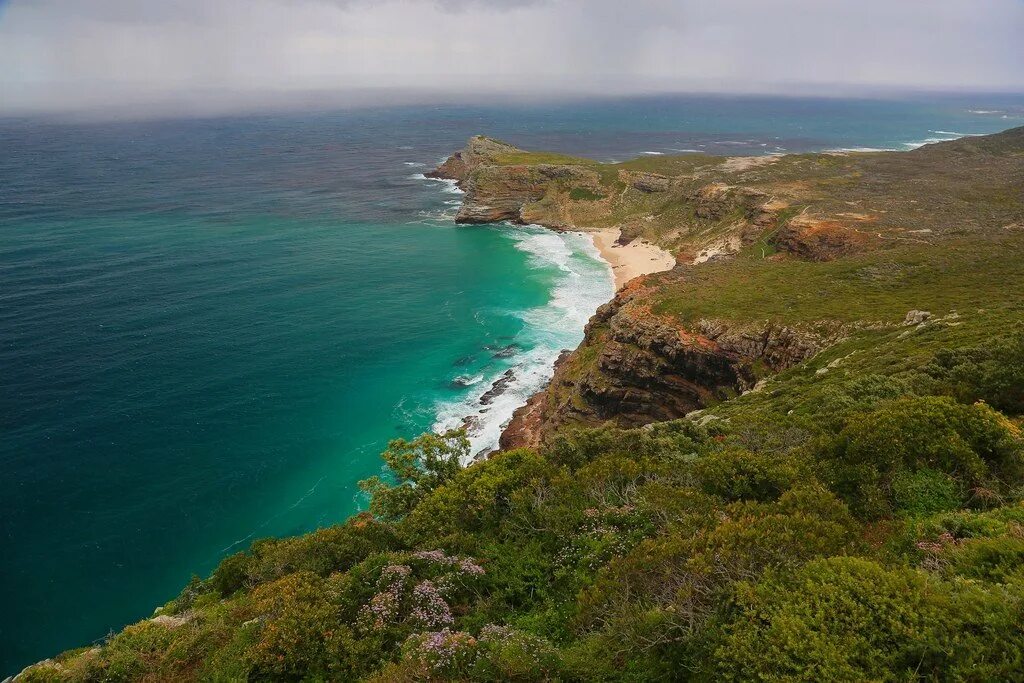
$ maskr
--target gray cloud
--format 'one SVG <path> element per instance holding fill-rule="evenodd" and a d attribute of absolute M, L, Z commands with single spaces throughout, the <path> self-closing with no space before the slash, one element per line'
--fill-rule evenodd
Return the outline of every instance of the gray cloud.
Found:
<path fill-rule="evenodd" d="M 1024 89 L 1024 52 L 1019 45 L 1024 29 L 1024 3 L 1019 0 L 721 0 L 258 0 L 12 0 L 0 13 L 0 112 L 33 109 L 63 110 L 113 105 L 137 106 L 145 102 L 230 108 L 278 102 L 298 93 L 333 93 L 335 97 L 378 88 L 427 91 L 513 93 L 619 93 L 680 90 L 760 91 L 813 90 L 816 84 L 837 88 Z"/>

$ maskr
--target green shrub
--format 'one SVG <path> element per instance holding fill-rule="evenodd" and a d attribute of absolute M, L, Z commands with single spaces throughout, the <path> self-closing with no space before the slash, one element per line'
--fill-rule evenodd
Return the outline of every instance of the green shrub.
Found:
<path fill-rule="evenodd" d="M 177 630 L 148 620 L 126 628 L 114 637 L 104 649 L 105 671 L 105 679 L 115 681 L 129 681 L 139 679 L 145 672 L 162 669 L 169 647 L 174 640 Z"/>
<path fill-rule="evenodd" d="M 947 563 L 945 569 L 949 573 L 970 578 L 980 579 L 986 581 L 1003 583 L 1019 575 L 1024 577 L 1024 538 L 1007 537 L 972 539 L 947 546 L 941 554 L 941 558 Z"/>
<path fill-rule="evenodd" d="M 575 187 L 570 190 L 569 195 L 570 199 L 577 201 L 597 201 L 605 198 L 604 195 L 598 193 L 586 188 L 579 187 Z"/>
<path fill-rule="evenodd" d="M 256 678 L 286 680 L 356 674 L 361 668 L 352 656 L 354 635 L 351 628 L 342 622 L 339 607 L 332 599 L 334 592 L 331 581 L 309 572 L 297 572 L 256 588 L 252 596 L 253 610 L 258 616 L 257 638 L 247 654 Z"/>
<path fill-rule="evenodd" d="M 561 666 L 557 650 L 548 642 L 541 638 L 505 626 L 487 625 L 481 631 L 477 641 L 477 657 L 471 668 L 471 679 L 481 681 L 532 681 L 551 680 L 557 673 Z"/>
<path fill-rule="evenodd" d="M 542 477 L 551 470 L 549 464 L 536 453 L 526 450 L 517 450 L 497 454 L 492 458 L 461 471 L 448 482 L 424 495 L 422 500 L 401 524 L 401 531 L 414 543 L 423 542 L 465 552 L 471 551 L 470 547 L 456 548 L 458 537 L 468 538 L 470 534 L 494 530 L 509 514 L 512 496 L 515 491 Z"/>
<path fill-rule="evenodd" d="M 917 471 L 903 471 L 894 476 L 892 483 L 892 490 L 894 506 L 898 511 L 911 515 L 925 515 L 958 509 L 962 503 L 963 495 L 959 485 L 953 477 L 940 471 L 925 468 Z"/>
<path fill-rule="evenodd" d="M 593 584 L 580 594 L 580 623 L 586 626 L 615 619 L 638 610 L 648 618 L 646 607 L 655 605 L 665 609 L 673 626 L 690 634 L 708 619 L 718 603 L 720 591 L 731 582 L 759 575 L 766 570 L 798 566 L 812 559 L 844 552 L 852 541 L 854 526 L 845 505 L 831 493 L 818 486 L 791 490 L 774 503 L 737 503 L 720 509 L 707 520 L 703 528 L 671 528 L 668 532 L 642 542 L 625 556 L 613 559 L 597 576 Z M 629 641 L 633 636 L 622 632 L 619 637 Z"/>
<path fill-rule="evenodd" d="M 856 558 L 833 558 L 811 562 L 792 577 L 774 576 L 759 584 L 740 584 L 721 630 L 721 638 L 705 673 L 720 680 L 981 680 L 1007 680 L 1018 675 L 1022 652 L 1017 621 L 1021 614 L 1019 590 L 1010 593 L 937 582 L 918 570 L 885 568 L 868 560 Z"/>
<path fill-rule="evenodd" d="M 376 520 L 370 514 L 362 513 L 351 518 L 343 524 L 322 529 L 300 536 L 282 539 L 264 539 L 254 543 L 250 552 L 251 558 L 245 566 L 247 583 L 251 585 L 273 580 L 297 571 L 306 571 L 325 576 L 333 572 L 347 570 L 373 553 L 387 552 L 398 548 L 400 544 L 393 528 Z"/>
<path fill-rule="evenodd" d="M 927 372 L 946 386 L 950 393 L 963 402 L 984 401 L 1000 410 L 1016 416 L 1024 413 L 1024 327 L 1019 326 L 1013 333 L 996 338 L 984 346 L 940 351 L 926 368 Z"/>
<path fill-rule="evenodd" d="M 245 586 L 247 582 L 250 557 L 243 552 L 239 552 L 222 560 L 209 579 L 210 586 L 221 596 L 228 597 Z"/>
<path fill-rule="evenodd" d="M 802 470 L 795 458 L 784 454 L 753 453 L 742 449 L 732 448 L 708 454 L 695 463 L 695 472 L 700 480 L 703 491 L 730 501 L 748 500 L 766 502 L 776 500 L 799 480 L 807 478 L 806 470 Z"/>
<path fill-rule="evenodd" d="M 823 471 L 831 486 L 848 501 L 858 514 L 871 518 L 889 514 L 896 507 L 892 483 L 900 477 L 926 469 L 952 476 L 963 489 L 981 487 L 1004 491 L 1021 481 L 1022 450 L 1019 431 L 1004 417 L 983 404 L 965 406 L 943 397 L 912 397 L 889 402 L 851 422 L 840 434 L 833 445 L 822 454 Z"/>
<path fill-rule="evenodd" d="M 359 482 L 360 488 L 371 496 L 370 511 L 382 519 L 391 521 L 403 519 L 423 497 L 450 480 L 461 470 L 461 461 L 469 455 L 469 443 L 464 430 L 454 430 L 441 435 L 427 433 L 411 441 L 397 439 L 390 442 L 382 456 L 394 482 L 389 481 L 377 476 Z"/>

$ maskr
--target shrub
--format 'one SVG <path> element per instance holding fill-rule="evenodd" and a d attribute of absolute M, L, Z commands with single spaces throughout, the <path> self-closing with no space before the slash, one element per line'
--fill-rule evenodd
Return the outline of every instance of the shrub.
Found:
<path fill-rule="evenodd" d="M 387 467 L 395 481 L 391 483 L 380 477 L 375 476 L 360 482 L 359 487 L 371 496 L 370 511 L 381 519 L 393 521 L 403 519 L 427 494 L 452 479 L 461 469 L 461 460 L 469 456 L 469 442 L 463 430 L 453 430 L 442 435 L 424 434 L 412 441 L 397 439 L 392 441 L 382 455 Z"/>
<path fill-rule="evenodd" d="M 347 570 L 373 553 L 392 551 L 400 546 L 393 528 L 374 519 L 371 515 L 364 513 L 353 517 L 343 524 L 322 529 L 300 536 L 282 539 L 266 539 L 255 542 L 250 552 L 251 558 L 245 565 L 246 579 L 250 586 L 273 580 L 297 571 L 306 571 L 325 576 L 333 572 Z"/>
<path fill-rule="evenodd" d="M 569 193 L 570 199 L 577 201 L 596 201 L 604 198 L 604 195 L 598 193 L 586 188 L 578 187 L 573 187 Z"/>
<path fill-rule="evenodd" d="M 769 569 L 798 566 L 811 559 L 843 552 L 852 540 L 853 525 L 845 505 L 831 493 L 819 487 L 805 487 L 786 492 L 775 504 L 738 503 L 719 510 L 705 528 L 674 529 L 663 535 L 644 541 L 624 557 L 614 559 L 599 574 L 591 587 L 580 595 L 581 625 L 613 621 L 616 615 L 655 605 L 666 608 L 672 628 L 691 634 L 710 617 L 719 599 L 719 592 L 732 581 L 754 577 Z M 624 640 L 632 636 L 619 634 Z"/>
<path fill-rule="evenodd" d="M 551 680 L 560 667 L 557 650 L 544 639 L 503 626 L 487 625 L 481 630 L 478 640 L 477 658 L 472 667 L 471 673 L 473 680 L 490 681 L 528 681 Z"/>
<path fill-rule="evenodd" d="M 1017 622 L 1021 615 L 1020 591 L 1004 592 L 937 582 L 918 570 L 886 568 L 861 558 L 832 558 L 811 562 L 791 577 L 773 576 L 758 584 L 739 584 L 706 673 L 720 680 L 951 680 L 1005 680 L 1018 674 L 1022 651 Z"/>
<path fill-rule="evenodd" d="M 1024 327 L 1019 326 L 1013 333 L 996 338 L 985 346 L 940 351 L 925 369 L 932 376 L 947 386 L 948 392 L 965 403 L 982 400 L 1007 413 L 1017 415 L 1024 413 Z"/>
<path fill-rule="evenodd" d="M 948 545 L 941 554 L 947 573 L 994 582 L 1006 582 L 1018 575 L 1024 576 L 1024 538 L 1006 537 L 974 539 Z"/>
<path fill-rule="evenodd" d="M 256 588 L 252 596 L 253 608 L 260 621 L 258 638 L 248 654 L 256 676 L 280 679 L 296 679 L 318 674 L 323 676 L 332 668 L 343 668 L 347 660 L 343 653 L 346 641 L 352 641 L 351 630 L 341 622 L 339 608 L 331 601 L 328 581 L 310 572 L 298 572 Z"/>
<path fill-rule="evenodd" d="M 904 471 L 894 476 L 892 484 L 893 501 L 897 510 L 912 515 L 924 515 L 953 510 L 960 507 L 963 495 L 959 485 L 954 478 L 940 471 L 925 468 L 914 472 Z"/>
<path fill-rule="evenodd" d="M 510 509 L 510 498 L 515 491 L 540 478 L 550 470 L 549 465 L 535 453 L 526 449 L 501 453 L 462 471 L 448 482 L 427 494 L 399 528 L 413 543 L 422 542 L 451 547 L 456 542 L 453 537 L 492 530 L 504 520 Z"/>
<path fill-rule="evenodd" d="M 742 449 L 732 448 L 710 454 L 696 461 L 695 470 L 701 482 L 701 489 L 708 494 L 718 496 L 728 501 L 749 500 L 767 502 L 777 499 L 797 482 L 807 476 L 793 456 L 779 454 L 753 453 Z"/>
<path fill-rule="evenodd" d="M 893 482 L 900 477 L 927 469 L 954 477 L 958 485 L 964 488 L 987 487 L 1004 490 L 1021 480 L 1022 451 L 1019 431 L 1001 415 L 983 404 L 965 406 L 943 397 L 913 397 L 882 404 L 879 408 L 851 422 L 840 434 L 833 445 L 822 454 L 823 468 L 827 481 L 848 501 L 857 513 L 870 518 L 885 515 L 895 508 Z"/>
<path fill-rule="evenodd" d="M 209 579 L 210 586 L 221 596 L 228 597 L 245 586 L 247 581 L 250 558 L 243 552 L 239 552 L 222 560 Z"/>

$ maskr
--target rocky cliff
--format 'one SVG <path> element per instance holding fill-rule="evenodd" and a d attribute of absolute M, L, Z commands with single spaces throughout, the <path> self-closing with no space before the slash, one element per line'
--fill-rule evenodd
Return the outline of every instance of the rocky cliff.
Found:
<path fill-rule="evenodd" d="M 560 358 L 548 389 L 532 399 L 517 411 L 501 439 L 501 448 L 538 447 L 549 436 L 568 425 L 597 425 L 608 421 L 627 428 L 675 418 L 753 389 L 760 378 L 798 364 L 841 337 L 843 329 L 837 328 L 827 335 L 814 334 L 768 321 L 738 323 L 730 321 L 702 319 L 691 325 L 682 325 L 673 317 L 653 314 L 649 304 L 654 292 L 639 279 L 598 310 L 587 326 L 584 340 L 577 350 Z"/>

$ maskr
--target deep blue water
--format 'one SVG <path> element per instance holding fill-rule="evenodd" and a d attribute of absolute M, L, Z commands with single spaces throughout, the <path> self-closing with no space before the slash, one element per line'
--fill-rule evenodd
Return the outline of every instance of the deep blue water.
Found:
<path fill-rule="evenodd" d="M 892 101 L 706 97 L 667 97 L 518 106 L 441 106 L 177 121 L 64 124 L 29 120 L 0 121 L 0 571 L 0 674 L 96 638 L 148 614 L 176 593 L 192 573 L 207 574 L 220 558 L 262 536 L 298 533 L 344 519 L 362 504 L 354 482 L 379 471 L 378 453 L 389 439 L 460 421 L 496 376 L 513 366 L 519 383 L 488 416 L 477 446 L 494 439 L 503 415 L 540 383 L 558 350 L 578 343 L 586 316 L 612 293 L 608 271 L 583 237 L 508 226 L 455 227 L 450 218 L 459 197 L 447 185 L 415 177 L 477 132 L 525 146 L 612 159 L 685 150 L 746 154 L 861 147 L 896 148 L 1024 124 L 1024 97 L 973 96 Z M 512 345 L 512 358 L 494 358 L 497 351 Z"/>

